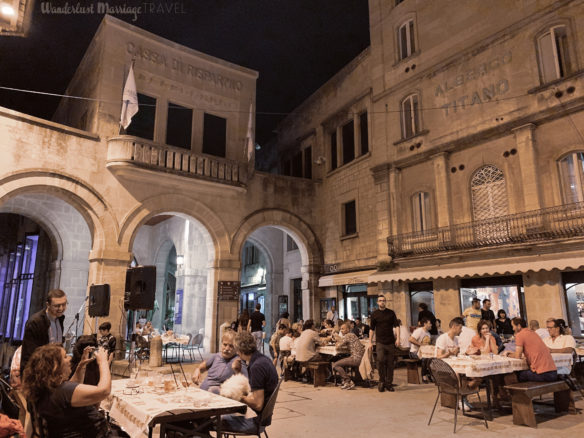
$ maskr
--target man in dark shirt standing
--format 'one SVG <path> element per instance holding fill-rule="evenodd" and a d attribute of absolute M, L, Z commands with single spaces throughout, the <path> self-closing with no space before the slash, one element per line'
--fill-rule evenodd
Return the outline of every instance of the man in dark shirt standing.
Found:
<path fill-rule="evenodd" d="M 379 294 L 377 300 L 379 308 L 373 312 L 371 316 L 370 333 L 370 342 L 372 346 L 375 338 L 377 359 L 377 364 L 379 375 L 379 382 L 378 389 L 381 393 L 386 389 L 391 392 L 394 392 L 393 384 L 394 362 L 395 348 L 399 346 L 400 333 L 396 315 L 393 310 L 386 308 L 386 300 L 384 294 Z M 397 330 L 394 336 L 394 326 Z"/>
<path fill-rule="evenodd" d="M 262 344 L 263 346 L 263 327 L 266 325 L 265 316 L 260 312 L 261 306 L 258 302 L 255 307 L 256 310 L 251 314 L 249 322 L 250 328 L 251 333 L 256 341 L 256 346 L 258 351 L 263 351 Z"/>
<path fill-rule="evenodd" d="M 482 320 L 486 320 L 491 322 L 491 329 L 495 328 L 495 317 L 494 313 L 491 309 L 491 301 L 487 298 L 482 301 L 483 306 L 481 309 Z"/>

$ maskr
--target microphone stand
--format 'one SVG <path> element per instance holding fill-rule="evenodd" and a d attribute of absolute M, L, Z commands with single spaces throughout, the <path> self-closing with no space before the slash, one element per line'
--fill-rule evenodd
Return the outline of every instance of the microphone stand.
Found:
<path fill-rule="evenodd" d="M 78 330 L 79 318 L 80 314 L 82 311 L 88 298 L 89 297 L 85 297 L 85 298 L 77 313 L 75 315 L 74 319 L 71 323 L 66 332 L 66 337 L 68 333 L 69 334 L 74 323 L 75 325 L 75 335 L 74 339 L 75 341 L 71 344 L 74 345 L 78 337 Z"/>

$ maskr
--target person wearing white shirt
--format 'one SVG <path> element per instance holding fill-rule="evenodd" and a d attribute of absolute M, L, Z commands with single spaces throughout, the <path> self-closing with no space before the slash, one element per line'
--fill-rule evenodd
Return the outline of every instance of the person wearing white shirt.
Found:
<path fill-rule="evenodd" d="M 415 358 L 419 358 L 418 354 L 419 348 L 423 345 L 425 337 L 429 340 L 431 335 L 429 331 L 432 325 L 431 320 L 423 316 L 420 322 L 421 326 L 416 328 L 409 338 L 408 340 L 410 344 L 410 357 Z"/>
<path fill-rule="evenodd" d="M 545 345 L 549 348 L 551 353 L 567 353 L 572 354 L 576 346 L 574 337 L 570 335 L 566 335 L 564 327 L 560 324 L 558 320 L 547 321 L 547 329 L 550 336 L 544 340 Z"/>
<path fill-rule="evenodd" d="M 410 336 L 410 330 L 407 326 L 402 324 L 401 320 L 398 319 L 399 328 L 400 346 L 399 348 L 406 351 L 410 349 L 410 344 L 409 340 Z M 394 337 L 398 335 L 397 331 L 398 327 L 394 328 Z"/>
<path fill-rule="evenodd" d="M 465 353 L 472 342 L 473 337 L 478 333 L 469 327 L 463 326 L 461 332 L 458 337 L 458 343 L 461 352 Z"/>
<path fill-rule="evenodd" d="M 443 334 L 438 337 L 436 343 L 435 356 L 438 358 L 446 358 L 450 356 L 456 356 L 460 350 L 458 343 L 458 337 L 462 330 L 464 323 L 463 318 L 457 317 L 450 321 L 448 332 Z"/>
<path fill-rule="evenodd" d="M 545 328 L 540 328 L 539 323 L 537 320 L 531 320 L 529 323 L 529 328 L 538 334 L 542 340 L 544 340 L 549 337 L 549 333 L 547 329 Z M 546 323 L 550 321 L 554 321 L 554 319 L 549 317 Z"/>

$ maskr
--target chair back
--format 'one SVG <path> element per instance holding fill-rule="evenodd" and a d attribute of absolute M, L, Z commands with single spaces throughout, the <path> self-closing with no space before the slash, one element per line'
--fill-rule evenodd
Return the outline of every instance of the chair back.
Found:
<path fill-rule="evenodd" d="M 260 414 L 259 419 L 259 426 L 268 426 L 271 422 L 271 418 L 273 414 L 279 389 L 281 384 L 284 379 L 280 378 L 276 387 L 268 400 L 265 404 Z"/>
<path fill-rule="evenodd" d="M 192 346 L 197 347 L 202 347 L 202 344 L 204 340 L 204 336 L 201 332 L 194 337 L 192 342 Z"/>
<path fill-rule="evenodd" d="M 436 384 L 441 391 L 444 388 L 448 388 L 453 390 L 458 391 L 460 386 L 458 378 L 455 372 L 451 366 L 441 359 L 433 358 L 429 365 L 432 375 Z"/>
<path fill-rule="evenodd" d="M 194 338 L 192 334 L 193 333 L 187 333 L 188 339 L 188 341 L 186 345 L 189 346 L 191 345 L 191 342 Z"/>
<path fill-rule="evenodd" d="M 1 394 L 0 404 L 1 410 L 9 417 L 13 419 L 19 419 L 19 407 L 18 400 L 14 397 L 13 389 L 9 383 L 4 380 L 5 379 L 0 378 L 0 396 Z"/>

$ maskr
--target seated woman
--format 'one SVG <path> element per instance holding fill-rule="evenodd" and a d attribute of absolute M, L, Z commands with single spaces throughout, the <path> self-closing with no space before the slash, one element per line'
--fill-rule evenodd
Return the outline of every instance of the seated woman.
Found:
<path fill-rule="evenodd" d="M 46 420 L 49 434 L 49 438 L 57 437 L 80 438 L 86 437 L 99 438 L 116 436 L 111 433 L 105 416 L 95 406 L 109 395 L 111 388 L 111 379 L 107 352 L 101 348 L 95 351 L 95 359 L 99 367 L 100 378 L 97 386 L 82 384 L 87 364 L 94 359 L 89 359 L 90 348 L 86 348 L 75 373 L 71 379 L 67 380 L 71 372 L 71 359 L 60 345 L 50 344 L 36 349 L 26 365 L 23 375 L 23 391 L 29 403 L 33 403 L 37 414 Z"/>
<path fill-rule="evenodd" d="M 503 336 L 507 338 L 513 336 L 514 332 L 511 324 L 511 320 L 507 317 L 506 310 L 500 309 L 497 314 L 498 318 L 495 320 L 496 324 L 496 330 L 498 334 Z"/>
<path fill-rule="evenodd" d="M 322 337 L 331 336 L 334 331 L 334 324 L 332 320 L 326 319 L 323 322 L 322 327 L 320 331 L 320 336 Z"/>
<path fill-rule="evenodd" d="M 498 347 L 495 339 L 491 334 L 490 323 L 486 320 L 480 320 L 477 326 L 477 330 L 478 334 L 473 337 L 471 341 L 471 345 L 467 348 L 466 354 L 470 355 L 481 354 L 498 354 Z"/>

